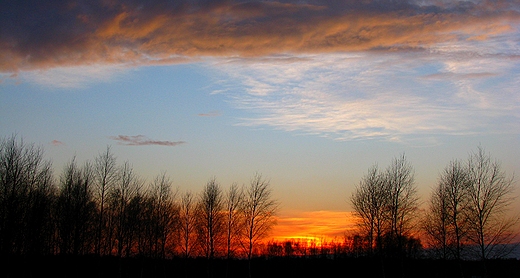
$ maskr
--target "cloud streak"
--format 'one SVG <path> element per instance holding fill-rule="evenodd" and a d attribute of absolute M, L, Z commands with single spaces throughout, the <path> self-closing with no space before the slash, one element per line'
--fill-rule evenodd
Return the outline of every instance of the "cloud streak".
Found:
<path fill-rule="evenodd" d="M 334 54 L 314 56 L 303 56 L 297 60 L 276 62 L 268 60 L 249 62 L 238 59 L 223 62 L 217 60 L 213 66 L 228 76 L 232 81 L 228 88 L 245 87 L 247 92 L 227 90 L 231 102 L 236 108 L 249 111 L 251 116 L 240 119 L 238 125 L 253 126 L 268 126 L 287 131 L 324 136 L 339 140 L 373 139 L 391 141 L 411 141 L 418 137 L 431 138 L 448 135 L 513 134 L 520 130 L 520 99 L 514 91 L 520 80 L 517 74 L 520 68 L 517 64 L 511 62 L 511 55 L 482 54 L 486 48 L 475 52 L 466 51 L 453 55 L 446 55 L 434 51 L 430 53 L 425 52 L 373 54 L 362 53 L 352 54 Z M 513 50 L 508 50 L 501 54 L 515 54 Z"/>
<path fill-rule="evenodd" d="M 109 138 L 118 142 L 118 144 L 119 144 L 127 146 L 145 146 L 149 145 L 168 146 L 176 146 L 187 143 L 184 141 L 164 141 L 152 140 L 143 135 L 130 136 L 124 135 L 120 135 L 116 136 L 112 136 Z"/>
<path fill-rule="evenodd" d="M 199 113 L 198 116 L 203 117 L 216 117 L 221 116 L 221 113 L 218 111 L 210 111 L 212 112 L 203 113 Z"/>
<path fill-rule="evenodd" d="M 67 89 L 84 87 L 88 84 L 92 84 L 92 82 L 98 82 L 100 83 L 112 81 L 116 78 L 128 72 L 131 69 L 120 65 L 86 65 L 71 67 L 59 67 L 43 70 L 29 71 L 20 76 L 24 80 L 47 87 L 62 88 Z"/>
<path fill-rule="evenodd" d="M 56 146 L 63 146 L 66 144 L 58 140 L 54 140 L 50 142 L 51 145 Z"/>
<path fill-rule="evenodd" d="M 353 51 L 394 51 L 429 48 L 440 43 L 463 41 L 486 41 L 495 36 L 511 32 L 520 21 L 520 14 L 517 1 L 306 1 L 173 1 L 153 0 L 144 4 L 139 1 L 80 1 L 75 2 L 5 1 L 0 8 L 0 71 L 7 72 L 65 66 L 105 64 L 125 64 L 130 65 L 176 63 L 198 60 L 203 57 L 254 57 L 289 53 L 301 55 L 305 54 Z"/>

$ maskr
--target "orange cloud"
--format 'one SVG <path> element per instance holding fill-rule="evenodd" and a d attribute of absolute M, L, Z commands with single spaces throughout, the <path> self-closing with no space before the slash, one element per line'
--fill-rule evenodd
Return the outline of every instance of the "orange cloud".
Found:
<path fill-rule="evenodd" d="M 4 27 L 0 42 L 0 71 L 9 72 L 39 68 L 104 63 L 136 64 L 182 62 L 207 56 L 246 57 L 286 53 L 313 53 L 343 51 L 402 50 L 428 47 L 433 44 L 454 41 L 487 40 L 498 34 L 514 31 L 511 26 L 520 23 L 520 15 L 513 2 L 503 1 L 488 6 L 487 0 L 480 4 L 440 4 L 434 1 L 426 5 L 409 1 L 341 1 L 307 1 L 306 5 L 298 1 L 269 2 L 263 1 L 211 1 L 207 2 L 177 1 L 173 5 L 167 1 L 155 0 L 144 5 L 118 1 L 103 2 L 79 1 L 75 4 L 32 3 L 36 5 L 45 4 L 45 8 L 26 9 L 23 3 L 11 6 L 0 18 L 0 26 Z"/>

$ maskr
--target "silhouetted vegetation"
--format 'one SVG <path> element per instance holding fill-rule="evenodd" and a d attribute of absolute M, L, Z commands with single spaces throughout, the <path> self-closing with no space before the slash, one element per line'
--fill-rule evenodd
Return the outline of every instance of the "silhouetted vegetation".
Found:
<path fill-rule="evenodd" d="M 414 172 L 413 168 L 404 155 L 393 160 L 391 165 L 384 172 L 380 172 L 376 165 L 372 166 L 351 197 L 351 201 L 355 213 L 361 220 L 359 224 L 359 234 L 356 238 L 356 251 L 369 255 L 392 257 L 406 257 L 415 256 L 416 250 L 420 245 L 417 238 L 413 237 L 414 220 L 418 217 L 418 198 L 414 181 Z"/>
<path fill-rule="evenodd" d="M 439 178 L 438 187 L 432 192 L 427 213 L 419 215 L 413 168 L 404 155 L 395 159 L 384 172 L 374 165 L 363 178 L 350 199 L 360 220 L 359 229 L 338 239 L 328 241 L 304 240 L 266 241 L 275 221 L 279 203 L 272 198 L 270 182 L 257 172 L 246 186 L 234 183 L 224 190 L 215 178 L 210 179 L 200 194 L 176 191 L 166 173 L 160 173 L 149 184 L 135 174 L 129 161 L 119 165 L 109 146 L 95 158 L 80 165 L 74 156 L 55 178 L 50 161 L 44 160 L 42 148 L 12 136 L 0 141 L 0 253 L 5 277 L 31 277 L 48 275 L 62 277 L 312 277 L 332 276 L 338 273 L 362 273 L 362 277 L 520 277 L 520 262 L 516 259 L 498 260 L 507 255 L 517 228 L 517 219 L 508 219 L 505 213 L 511 202 L 513 182 L 481 148 L 470 156 L 466 164 L 456 161 L 449 164 Z"/>

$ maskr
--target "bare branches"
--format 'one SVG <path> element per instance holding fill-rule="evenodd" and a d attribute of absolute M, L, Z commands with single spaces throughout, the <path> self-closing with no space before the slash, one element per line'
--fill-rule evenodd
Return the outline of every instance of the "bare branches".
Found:
<path fill-rule="evenodd" d="M 452 161 L 440 176 L 438 184 L 430 199 L 430 206 L 425 218 L 424 228 L 432 246 L 438 250 L 443 250 L 442 257 L 460 259 L 466 255 L 480 259 L 499 258 L 509 254 L 513 247 L 512 241 L 517 234 L 515 229 L 519 218 L 507 216 L 507 213 L 513 199 L 514 180 L 503 172 L 498 162 L 492 160 L 490 155 L 485 153 L 483 148 L 479 147 L 476 152 L 471 153 L 465 165 L 458 161 Z"/>
<path fill-rule="evenodd" d="M 411 222 L 415 216 L 418 204 L 418 198 L 414 182 L 414 171 L 412 165 L 408 162 L 403 153 L 403 155 L 398 158 L 394 158 L 393 162 L 387 169 L 385 179 L 386 186 L 389 191 L 389 209 L 390 229 L 392 234 L 397 238 L 404 236 L 406 236 L 412 226 Z"/>
<path fill-rule="evenodd" d="M 243 200 L 243 190 L 239 187 L 237 183 L 233 183 L 229 188 L 225 197 L 226 217 L 226 256 L 228 259 L 235 255 L 237 247 L 237 243 L 240 239 L 240 230 L 242 229 L 243 223 L 241 220 L 240 210 Z"/>
<path fill-rule="evenodd" d="M 180 226 L 181 248 L 182 253 L 185 258 L 190 257 L 195 246 L 196 217 L 195 207 L 196 205 L 193 194 L 189 191 L 184 193 L 181 199 L 180 212 Z"/>
<path fill-rule="evenodd" d="M 220 186 L 214 177 L 205 186 L 200 196 L 197 210 L 199 242 L 206 257 L 210 259 L 214 258 L 218 249 L 219 244 L 223 237 L 224 228 L 223 201 L 222 192 Z"/>
<path fill-rule="evenodd" d="M 115 157 L 111 151 L 110 146 L 107 146 L 106 151 L 100 154 L 95 158 L 94 171 L 95 185 L 97 190 L 95 196 L 97 197 L 99 206 L 99 217 L 97 231 L 96 253 L 99 255 L 103 254 L 104 255 L 108 253 L 110 247 L 106 245 L 102 246 L 102 242 L 109 242 L 105 239 L 110 235 L 107 234 L 109 227 L 107 227 L 108 223 L 106 213 L 106 204 L 108 196 L 117 179 L 118 171 Z"/>
<path fill-rule="evenodd" d="M 459 161 L 452 161 L 444 170 L 439 179 L 438 184 L 432 193 L 428 210 L 425 216 L 425 220 L 422 226 L 425 231 L 431 245 L 441 252 L 441 257 L 446 259 L 451 258 L 460 259 L 462 255 L 463 244 L 468 228 L 468 222 L 464 215 L 468 207 L 468 199 L 469 181 L 467 171 Z"/>
<path fill-rule="evenodd" d="M 53 234 L 49 231 L 50 216 L 51 201 L 49 197 L 54 193 L 54 187 L 50 162 L 44 160 L 42 148 L 33 144 L 26 144 L 22 139 L 18 140 L 15 135 L 0 141 L 0 254 L 39 252 L 50 252 L 44 245 L 44 236 Z"/>
<path fill-rule="evenodd" d="M 363 238 L 366 242 L 366 250 L 369 254 L 373 254 L 374 248 L 379 254 L 384 250 L 391 253 L 402 253 L 405 243 L 405 238 L 410 236 L 410 232 L 413 226 L 413 220 L 415 219 L 418 199 L 414 183 L 414 176 L 413 167 L 406 160 L 405 156 L 403 155 L 394 159 L 385 172 L 380 172 L 377 165 L 372 166 L 363 178 L 350 199 L 356 215 L 361 219 L 359 225 Z"/>
<path fill-rule="evenodd" d="M 354 209 L 354 214 L 361 219 L 359 226 L 366 236 L 368 252 L 372 254 L 374 247 L 380 252 L 382 247 L 383 225 L 385 218 L 388 199 L 388 191 L 385 187 L 384 179 L 383 175 L 379 171 L 377 164 L 375 164 L 369 169 L 367 174 L 363 177 L 355 191 L 351 196 L 350 201 Z"/>
<path fill-rule="evenodd" d="M 498 162 L 492 160 L 490 155 L 485 153 L 483 148 L 479 147 L 476 152 L 469 155 L 467 170 L 470 184 L 468 193 L 469 203 L 466 212 L 466 217 L 468 218 L 469 228 L 468 239 L 473 243 L 479 245 L 479 258 L 484 259 L 502 256 L 504 254 L 496 252 L 496 246 L 500 244 L 509 243 L 515 235 L 510 232 L 512 226 L 516 226 L 516 222 L 506 221 L 505 215 L 513 199 L 514 179 L 506 176 Z"/>

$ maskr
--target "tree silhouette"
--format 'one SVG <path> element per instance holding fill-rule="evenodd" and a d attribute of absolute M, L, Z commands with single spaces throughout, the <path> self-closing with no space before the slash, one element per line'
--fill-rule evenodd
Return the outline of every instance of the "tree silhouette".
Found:
<path fill-rule="evenodd" d="M 223 210 L 224 208 L 223 197 L 221 189 L 215 178 L 212 178 L 205 186 L 200 196 L 197 211 L 199 242 L 206 258 L 210 259 L 214 258 L 222 241 L 224 233 L 224 227 L 225 227 Z"/>
<path fill-rule="evenodd" d="M 356 233 L 346 234 L 343 240 L 321 241 L 302 239 L 292 239 L 279 242 L 265 241 L 276 220 L 279 203 L 273 199 L 270 182 L 256 173 L 247 186 L 239 187 L 235 182 L 224 193 L 214 178 L 209 180 L 201 192 L 196 195 L 188 191 L 178 199 L 169 177 L 163 172 L 146 185 L 134 172 L 128 161 L 118 166 L 109 147 L 92 164 L 88 160 L 80 166 L 75 156 L 65 164 L 57 180 L 52 177 L 51 162 L 43 159 L 43 149 L 12 137 L 0 140 L 0 253 L 7 267 L 2 270 L 9 276 L 18 276 L 11 270 L 19 266 L 10 262 L 19 262 L 32 267 L 20 277 L 34 276 L 33 268 L 43 275 L 42 267 L 55 276 L 75 276 L 85 269 L 92 277 L 103 273 L 124 276 L 168 276 L 184 266 L 186 276 L 199 276 L 204 270 L 203 263 L 207 263 L 209 276 L 223 276 L 236 277 L 234 270 L 248 269 L 248 274 L 266 275 L 276 265 L 287 268 L 280 275 L 317 275 L 314 271 L 332 266 L 342 269 L 347 261 L 364 270 L 377 263 L 373 277 L 409 274 L 407 267 L 428 266 L 429 277 L 449 277 L 436 270 L 445 268 L 451 272 L 458 267 L 462 276 L 485 275 L 503 277 L 517 277 L 517 260 L 489 260 L 505 257 L 514 245 L 509 244 L 517 232 L 518 218 L 510 218 L 508 211 L 513 200 L 514 180 L 481 148 L 470 154 L 466 163 L 454 159 L 446 166 L 430 196 L 428 211 L 421 220 L 429 238 L 429 243 L 439 251 L 438 256 L 447 260 L 418 260 L 422 247 L 420 241 L 414 237 L 417 206 L 413 169 L 404 156 L 398 157 L 382 172 L 375 163 L 360 181 L 350 200 L 360 221 Z M 270 260 L 258 260 L 254 274 L 251 269 L 252 258 L 258 255 L 265 256 Z M 480 258 L 484 262 L 464 261 L 465 258 Z M 513 267 L 501 267 L 511 262 Z M 199 255 L 209 259 L 200 261 Z M 460 276 L 450 272 L 451 277 Z M 368 255 L 374 258 L 361 258 Z"/>
<path fill-rule="evenodd" d="M 263 178 L 262 175 L 257 173 L 251 180 L 249 186 L 245 188 L 244 199 L 242 203 L 241 210 L 243 217 L 244 224 L 243 229 L 243 233 L 249 266 L 249 276 L 251 276 L 251 260 L 254 248 L 256 244 L 267 236 L 272 227 L 276 224 L 276 220 L 275 216 L 278 211 L 279 205 L 277 201 L 273 199 L 272 192 L 269 181 Z"/>
<path fill-rule="evenodd" d="M 128 253 L 131 247 L 130 242 L 132 231 L 131 232 L 132 226 L 128 214 L 131 201 L 139 195 L 143 187 L 143 183 L 134 172 L 129 162 L 127 160 L 120 168 L 118 172 L 119 176 L 115 183 L 109 199 L 110 201 L 110 206 L 114 219 L 115 239 L 117 243 L 117 256 L 123 256 L 124 252 Z"/>
<path fill-rule="evenodd" d="M 384 180 L 384 176 L 379 171 L 377 165 L 373 165 L 368 171 L 368 173 L 364 176 L 349 200 L 354 208 L 354 213 L 360 220 L 359 226 L 367 241 L 368 252 L 371 254 L 375 247 L 379 254 L 382 250 L 382 240 L 384 232 L 384 227 L 386 212 L 388 205 L 388 194 L 389 192 L 385 186 L 387 185 Z"/>
<path fill-rule="evenodd" d="M 193 250 L 195 247 L 196 217 L 196 213 L 195 208 L 196 205 L 193 194 L 187 190 L 181 198 L 180 213 L 180 227 L 181 249 L 182 254 L 185 258 L 189 258 L 192 254 Z"/>
<path fill-rule="evenodd" d="M 468 205 L 469 181 L 467 172 L 460 161 L 456 160 L 451 162 L 444 170 L 440 176 L 437 186 L 432 193 L 430 199 L 429 207 L 424 217 L 423 227 L 432 247 L 440 252 L 440 257 L 444 259 L 454 258 L 458 260 L 461 259 L 463 246 L 467 231 L 468 222 L 465 216 Z"/>
<path fill-rule="evenodd" d="M 478 246 L 479 258 L 484 259 L 500 257 L 509 254 L 511 245 L 508 245 L 515 237 L 518 232 L 516 228 L 518 221 L 517 214 L 512 218 L 508 218 L 507 213 L 513 199 L 514 179 L 506 176 L 500 165 L 497 161 L 493 161 L 490 155 L 485 153 L 483 147 L 478 147 L 477 151 L 470 154 L 468 161 L 468 166 L 469 190 L 468 194 L 469 200 L 469 207 L 466 211 L 466 215 L 469 224 L 468 237 L 470 241 Z"/>
<path fill-rule="evenodd" d="M 238 187 L 237 183 L 233 183 L 229 188 L 225 197 L 226 220 L 226 254 L 227 260 L 234 256 L 237 248 L 237 242 L 240 238 L 240 230 L 243 223 L 241 220 L 240 207 L 243 200 L 243 191 Z"/>
<path fill-rule="evenodd" d="M 401 256 L 406 254 L 406 246 L 409 242 L 417 215 L 418 199 L 414 182 L 414 173 L 413 168 L 403 155 L 393 159 L 392 163 L 388 166 L 385 172 L 379 172 L 377 165 L 372 166 L 356 188 L 350 199 L 354 212 L 360 219 L 358 226 L 362 235 L 354 237 L 356 252 L 364 252 L 365 248 L 370 255 L 375 247 L 378 254 L 386 253 L 391 256 Z"/>
<path fill-rule="evenodd" d="M 176 192 L 172 192 L 170 179 L 166 176 L 166 172 L 156 176 L 156 177 L 151 185 L 151 191 L 149 191 L 149 197 L 151 208 L 151 212 L 150 241 L 149 241 L 153 257 L 160 258 L 165 258 L 166 254 L 166 247 L 173 235 L 172 235 L 177 229 L 179 221 L 178 207 L 173 203 L 176 196 Z"/>
<path fill-rule="evenodd" d="M 107 198 L 118 177 L 118 171 L 116 163 L 116 159 L 111 150 L 110 146 L 107 146 L 106 150 L 95 158 L 94 171 L 95 186 L 96 186 L 95 194 L 99 207 L 99 212 L 97 229 L 96 252 L 99 255 L 104 255 L 109 254 L 110 250 L 110 229 L 111 229 L 109 220 L 106 212 L 107 208 Z"/>
<path fill-rule="evenodd" d="M 50 243 L 50 237 L 54 236 L 51 230 L 51 205 L 54 186 L 52 179 L 51 162 L 43 160 L 43 148 L 30 144 L 26 144 L 22 139 L 18 140 L 14 134 L 10 137 L 3 139 L 0 143 L 0 254 L 26 254 L 36 252 L 50 252 L 50 246 L 45 246 L 45 243 Z"/>
<path fill-rule="evenodd" d="M 59 252 L 62 254 L 71 254 L 75 255 L 82 254 L 87 254 L 93 250 L 92 247 L 93 240 L 92 236 L 96 213 L 96 205 L 93 199 L 92 192 L 92 166 L 87 161 L 83 168 L 79 168 L 74 157 L 64 169 L 60 179 L 59 190 L 55 207 L 56 217 L 57 221 L 56 225 L 59 239 Z"/>
<path fill-rule="evenodd" d="M 395 248 L 397 252 L 403 252 L 403 240 L 410 235 L 410 232 L 413 227 L 413 219 L 417 216 L 418 198 L 416 188 L 414 184 L 414 170 L 403 154 L 399 157 L 394 159 L 390 166 L 387 169 L 385 177 L 385 186 L 389 191 L 389 201 L 388 214 L 390 229 L 388 236 L 389 244 L 396 244 Z"/>

